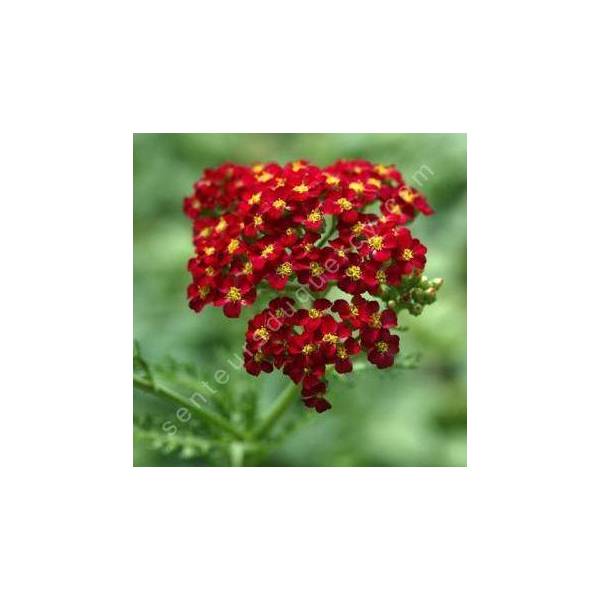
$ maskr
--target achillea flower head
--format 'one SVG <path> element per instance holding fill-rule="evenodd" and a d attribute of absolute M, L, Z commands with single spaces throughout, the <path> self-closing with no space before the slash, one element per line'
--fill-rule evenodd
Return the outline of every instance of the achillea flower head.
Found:
<path fill-rule="evenodd" d="M 320 412 L 332 407 L 324 397 L 327 387 L 325 376 L 327 366 L 342 374 L 352 371 L 353 359 L 362 351 L 377 368 L 390 367 L 399 351 L 399 337 L 389 331 L 396 326 L 396 312 L 384 307 L 398 305 L 389 293 L 421 274 L 426 262 L 426 247 L 413 237 L 407 227 L 419 212 L 426 215 L 434 213 L 421 193 L 405 183 L 401 174 L 393 165 L 375 165 L 365 160 L 341 160 L 323 169 L 300 159 L 282 166 L 272 162 L 248 166 L 226 163 L 214 169 L 206 169 L 202 178 L 195 183 L 193 193 L 184 199 L 184 212 L 193 222 L 194 256 L 187 265 L 193 281 L 188 287 L 189 306 L 198 313 L 207 305 L 222 307 L 227 318 L 239 318 L 243 309 L 255 303 L 259 287 L 282 293 L 263 310 L 249 320 L 244 354 L 246 371 L 255 376 L 278 368 L 300 386 L 304 404 Z M 308 306 L 297 308 L 294 299 L 282 294 L 302 288 L 304 301 L 316 294 L 323 296 L 334 287 L 350 295 L 349 300 L 330 301 L 322 297 L 312 299 Z M 435 279 L 419 300 L 424 304 L 435 298 Z M 408 309 L 414 315 L 420 305 L 412 301 Z"/>

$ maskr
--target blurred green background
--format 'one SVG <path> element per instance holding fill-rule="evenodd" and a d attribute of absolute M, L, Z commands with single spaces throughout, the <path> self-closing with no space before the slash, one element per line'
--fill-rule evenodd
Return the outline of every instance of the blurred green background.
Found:
<path fill-rule="evenodd" d="M 407 181 L 423 191 L 437 214 L 418 218 L 410 229 L 428 248 L 427 276 L 445 278 L 436 302 L 416 318 L 402 312 L 399 323 L 410 328 L 401 337 L 401 352 L 422 354 L 418 369 L 371 369 L 342 378 L 333 378 L 328 395 L 334 409 L 320 415 L 312 414 L 263 460 L 262 464 L 279 466 L 466 466 L 466 135 L 462 134 L 135 134 L 134 141 L 134 334 L 148 359 L 158 362 L 169 357 L 199 366 L 209 379 L 216 369 L 229 369 L 227 359 L 241 353 L 247 317 L 233 321 L 224 317 L 221 310 L 209 306 L 198 315 L 187 307 L 186 287 L 190 279 L 185 266 L 192 253 L 191 222 L 182 214 L 182 200 L 205 169 L 227 161 L 245 163 L 274 161 L 282 163 L 302 157 L 323 167 L 339 158 L 362 158 L 378 163 L 395 163 Z M 257 391 L 263 409 L 285 384 L 279 373 L 253 378 L 242 371 L 221 388 L 212 381 L 211 387 L 219 393 L 242 393 L 248 389 Z M 191 466 L 203 463 L 160 454 L 148 444 L 139 441 L 134 447 L 135 466 Z M 172 417 L 173 408 L 136 391 L 133 410 Z"/>

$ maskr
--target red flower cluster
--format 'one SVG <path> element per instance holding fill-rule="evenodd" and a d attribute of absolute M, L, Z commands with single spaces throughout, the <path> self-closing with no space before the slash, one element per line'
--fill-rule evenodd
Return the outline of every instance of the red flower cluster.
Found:
<path fill-rule="evenodd" d="M 323 397 L 326 385 L 323 379 L 326 366 L 331 364 L 340 373 L 352 370 L 351 357 L 364 349 L 369 360 L 380 368 L 391 366 L 399 347 L 399 338 L 388 331 L 397 324 L 392 310 L 379 311 L 379 302 L 361 297 L 365 293 L 385 299 L 387 290 L 399 286 L 403 278 L 424 269 L 426 249 L 405 227 L 419 213 L 430 215 L 433 211 L 419 192 L 405 183 L 400 173 L 393 167 L 356 161 L 338 161 L 324 170 L 301 160 L 282 166 L 272 163 L 248 167 L 227 163 L 216 169 L 208 169 L 194 187 L 194 193 L 184 200 L 184 211 L 193 221 L 195 255 L 188 264 L 193 280 L 188 289 L 189 306 L 197 312 L 208 304 L 222 307 L 226 317 L 239 317 L 242 307 L 255 303 L 258 287 L 266 287 L 278 291 L 293 285 L 322 296 L 333 286 L 351 295 L 352 301 L 316 299 L 310 309 L 295 310 L 291 298 L 278 298 L 250 321 L 246 341 L 246 370 L 255 375 L 277 367 L 301 385 L 305 403 L 320 412 L 331 406 Z M 274 330 L 269 323 L 280 325 Z"/>

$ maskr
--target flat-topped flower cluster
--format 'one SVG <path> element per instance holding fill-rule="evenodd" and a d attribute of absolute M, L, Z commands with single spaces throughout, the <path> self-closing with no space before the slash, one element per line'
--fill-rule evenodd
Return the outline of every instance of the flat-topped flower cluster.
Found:
<path fill-rule="evenodd" d="M 392 365 L 399 348 L 399 338 L 390 331 L 397 325 L 395 311 L 381 307 L 377 298 L 387 303 L 393 290 L 400 289 L 404 280 L 418 276 L 426 264 L 426 249 L 406 228 L 419 212 L 428 215 L 433 212 L 422 194 L 406 184 L 397 168 L 356 160 L 338 161 L 324 170 L 301 160 L 283 166 L 273 163 L 245 166 L 228 163 L 207 171 L 194 187 L 194 193 L 184 199 L 184 212 L 192 219 L 195 254 L 188 266 L 193 279 L 188 289 L 189 307 L 198 312 L 209 304 L 222 307 L 226 317 L 239 318 L 242 308 L 256 302 L 258 289 L 270 289 L 283 295 L 270 301 L 268 307 L 250 319 L 246 337 L 245 368 L 253 375 L 280 369 L 301 387 L 305 404 L 321 412 L 331 407 L 324 396 L 326 389 L 325 373 L 328 364 L 339 373 L 352 371 L 352 357 L 365 350 L 368 360 L 381 369 Z M 310 308 L 295 308 L 296 302 L 287 293 L 301 288 L 312 301 Z M 324 298 L 334 287 L 347 293 L 350 297 L 333 301 Z"/>

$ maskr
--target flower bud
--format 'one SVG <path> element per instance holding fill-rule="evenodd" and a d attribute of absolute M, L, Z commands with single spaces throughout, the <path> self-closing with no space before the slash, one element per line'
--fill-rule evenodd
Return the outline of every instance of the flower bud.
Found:
<path fill-rule="evenodd" d="M 431 280 L 431 285 L 435 290 L 439 290 L 444 282 L 443 278 L 439 278 L 439 277 Z"/>
<path fill-rule="evenodd" d="M 410 306 L 408 310 L 409 310 L 410 314 L 416 316 L 420 315 L 423 311 L 423 306 L 420 304 L 414 304 Z"/>

